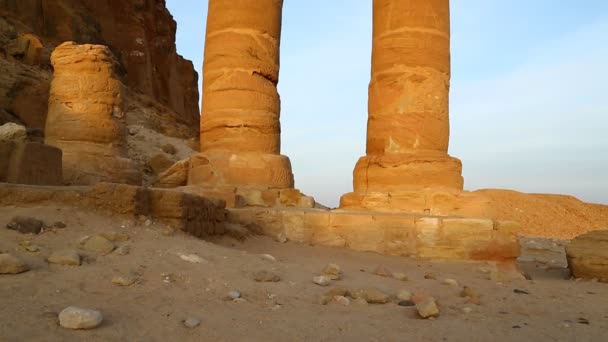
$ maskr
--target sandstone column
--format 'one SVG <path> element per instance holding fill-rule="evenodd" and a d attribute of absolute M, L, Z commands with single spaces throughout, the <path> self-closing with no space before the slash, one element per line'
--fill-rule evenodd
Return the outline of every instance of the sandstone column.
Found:
<path fill-rule="evenodd" d="M 66 42 L 56 48 L 50 56 L 54 71 L 50 92 L 48 113 L 45 131 L 45 143 L 60 148 L 63 152 L 63 168 L 64 180 L 67 184 L 78 185 L 88 185 L 102 181 L 118 183 L 141 184 L 141 177 L 133 161 L 127 158 L 123 95 L 124 87 L 117 75 L 116 70 L 118 64 L 108 47 L 97 45 L 78 45 L 73 42 Z"/>
<path fill-rule="evenodd" d="M 369 94 L 366 156 L 359 159 L 354 171 L 354 193 L 343 195 L 341 204 L 346 207 L 354 198 L 379 193 L 387 194 L 435 189 L 445 189 L 462 190 L 461 161 L 448 155 L 449 127 L 450 37 L 449 0 L 373 0 L 373 40 L 371 81 L 369 87 Z"/>
<path fill-rule="evenodd" d="M 283 0 L 228 1 L 222 0 L 210 0 L 209 4 L 203 72 L 203 98 L 201 124 L 201 153 L 192 157 L 189 175 L 189 184 L 210 187 L 230 186 L 268 189 L 292 188 L 294 183 L 289 158 L 280 154 L 280 99 L 277 91 L 282 8 Z"/>

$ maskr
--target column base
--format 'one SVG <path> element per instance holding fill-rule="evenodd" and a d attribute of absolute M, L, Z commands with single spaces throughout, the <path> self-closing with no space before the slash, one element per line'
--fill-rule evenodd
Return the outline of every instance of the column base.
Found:
<path fill-rule="evenodd" d="M 289 158 L 283 155 L 252 153 L 205 152 L 196 154 L 191 156 L 188 177 L 188 185 L 202 186 L 211 188 L 231 186 L 238 188 L 271 189 L 294 188 L 294 179 Z"/>
<path fill-rule="evenodd" d="M 430 151 L 420 151 L 415 153 L 407 153 L 376 155 L 370 155 L 362 157 L 358 160 L 354 170 L 354 191 L 362 193 L 373 192 L 390 192 L 435 189 L 449 189 L 462 190 L 464 181 L 461 175 L 462 165 L 459 159 L 451 157 L 445 153 Z"/>

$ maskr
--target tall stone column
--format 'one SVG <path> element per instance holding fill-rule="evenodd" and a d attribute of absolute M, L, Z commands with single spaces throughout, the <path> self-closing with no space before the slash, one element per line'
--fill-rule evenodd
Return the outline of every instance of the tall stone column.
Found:
<path fill-rule="evenodd" d="M 192 157 L 189 175 L 189 184 L 213 187 L 225 186 L 248 187 L 266 189 L 292 188 L 294 184 L 290 161 L 286 156 L 280 155 L 280 99 L 277 90 L 279 75 L 279 54 L 283 0 L 228 1 L 222 0 L 210 0 L 209 4 L 203 72 L 203 98 L 201 124 L 201 153 Z"/>
<path fill-rule="evenodd" d="M 392 193 L 424 191 L 434 189 L 462 190 L 461 161 L 447 155 L 449 136 L 450 31 L 449 0 L 373 0 L 373 39 L 371 81 L 369 87 L 369 94 L 366 156 L 359 159 L 354 170 L 354 193 L 343 195 L 341 203 L 344 208 L 355 202 Z"/>

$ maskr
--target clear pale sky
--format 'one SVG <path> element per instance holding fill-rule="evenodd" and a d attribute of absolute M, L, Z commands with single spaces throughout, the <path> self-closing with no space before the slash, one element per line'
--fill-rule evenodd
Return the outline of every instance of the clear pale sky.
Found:
<path fill-rule="evenodd" d="M 561 1 L 550 0 L 451 0 L 452 41 L 451 124 L 450 154 L 462 160 L 466 189 L 503 188 L 527 192 L 558 193 L 570 194 L 586 201 L 608 204 L 608 0 Z M 279 91 L 282 99 L 282 153 L 290 157 L 298 188 L 328 206 L 337 206 L 341 194 L 352 191 L 352 171 L 357 159 L 365 153 L 367 90 L 370 75 L 372 0 L 284 0 Z M 167 4 L 178 24 L 177 40 L 178 52 L 193 61 L 201 76 L 207 6 L 206 0 L 167 0 Z"/>

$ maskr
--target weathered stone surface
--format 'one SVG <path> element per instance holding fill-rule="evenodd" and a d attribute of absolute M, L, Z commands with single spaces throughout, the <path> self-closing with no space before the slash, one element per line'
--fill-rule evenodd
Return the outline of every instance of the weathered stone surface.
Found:
<path fill-rule="evenodd" d="M 333 280 L 337 280 L 341 279 L 342 274 L 342 270 L 341 270 L 339 265 L 333 263 L 329 263 L 331 264 L 326 265 L 322 271 L 323 274 L 327 276 L 331 279 Z"/>
<path fill-rule="evenodd" d="M 327 286 L 330 284 L 331 280 L 331 278 L 327 276 L 323 275 L 321 276 L 316 276 L 312 278 L 313 283 L 318 285 L 321 286 Z"/>
<path fill-rule="evenodd" d="M 47 107 L 49 79 L 45 77 L 50 51 L 60 43 L 67 41 L 108 45 L 120 61 L 126 72 L 125 84 L 170 108 L 173 121 L 190 127 L 191 135 L 198 133 L 199 116 L 198 77 L 191 62 L 183 59 L 176 51 L 175 38 L 176 24 L 163 1 L 121 0 L 99 1 L 77 0 L 31 0 L 29 1 L 4 1 L 0 7 L 0 17 L 7 18 L 9 23 L 14 25 L 16 32 L 13 40 L 1 43 L 11 47 L 11 58 L 27 67 L 41 65 L 40 69 L 20 68 L 28 74 L 32 69 L 35 79 L 26 74 L 9 69 L 14 80 L 5 83 L 0 80 L 0 88 L 5 84 L 10 88 L 24 91 L 8 99 L 6 105 L 0 101 L 0 108 L 8 108 L 28 125 L 43 128 Z"/>
<path fill-rule="evenodd" d="M 138 279 L 137 275 L 130 273 L 126 274 L 113 276 L 112 280 L 111 280 L 113 284 L 120 286 L 130 286 L 136 283 Z"/>
<path fill-rule="evenodd" d="M 117 75 L 118 63 L 108 47 L 97 45 L 78 45 L 73 42 L 66 42 L 55 49 L 50 57 L 54 70 L 49 99 L 49 109 L 46 124 L 45 143 L 60 148 L 63 152 L 63 166 L 64 180 L 67 184 L 86 185 L 104 181 L 119 183 L 136 184 L 141 183 L 141 175 L 136 168 L 135 163 L 126 157 L 126 131 L 124 121 L 124 86 Z"/>
<path fill-rule="evenodd" d="M 0 141 L 0 182 L 4 182 L 20 184 L 43 185 L 60 185 L 63 183 L 62 170 L 62 151 L 58 148 L 42 144 L 37 142 L 23 141 Z"/>
<path fill-rule="evenodd" d="M 17 274 L 25 272 L 29 270 L 29 267 L 22 261 L 18 258 L 10 254 L 6 253 L 0 253 L 0 274 Z"/>
<path fill-rule="evenodd" d="M 103 316 L 100 311 L 70 306 L 61 311 L 58 316 L 60 325 L 64 328 L 71 329 L 93 329 L 97 327 L 103 322 Z"/>
<path fill-rule="evenodd" d="M 263 0 L 252 2 L 228 2 L 220 0 L 209 1 L 203 72 L 203 100 L 201 126 L 201 153 L 192 158 L 189 179 L 190 185 L 215 186 L 229 185 L 262 189 L 274 188 L 278 189 L 293 188 L 294 181 L 289 158 L 280 155 L 280 101 L 276 86 L 279 78 L 279 51 L 283 1 Z"/>
<path fill-rule="evenodd" d="M 355 167 L 353 177 L 354 193 L 345 195 L 341 202 L 342 206 L 349 207 L 358 201 L 352 197 L 373 197 L 374 193 L 384 194 L 431 189 L 449 189 L 462 190 L 463 184 L 461 161 L 447 155 L 449 136 L 449 124 L 450 32 L 449 1 L 418 1 L 376 0 L 373 4 L 372 74 L 369 89 L 369 96 L 366 156 L 360 158 Z M 385 199 L 390 202 L 391 195 Z"/>
<path fill-rule="evenodd" d="M 264 270 L 260 270 L 262 271 L 257 271 L 253 273 L 253 279 L 257 282 L 279 282 L 282 278 L 277 274 L 273 272 Z"/>
<path fill-rule="evenodd" d="M 48 262 L 54 264 L 66 265 L 75 266 L 79 266 L 81 263 L 81 259 L 79 253 L 74 250 L 68 249 L 66 250 L 54 251 L 47 259 Z"/>
<path fill-rule="evenodd" d="M 572 241 L 566 248 L 567 257 L 569 266 L 574 276 L 578 278 L 597 279 L 602 282 L 608 282 L 608 230 L 597 230 L 579 236 Z"/>

